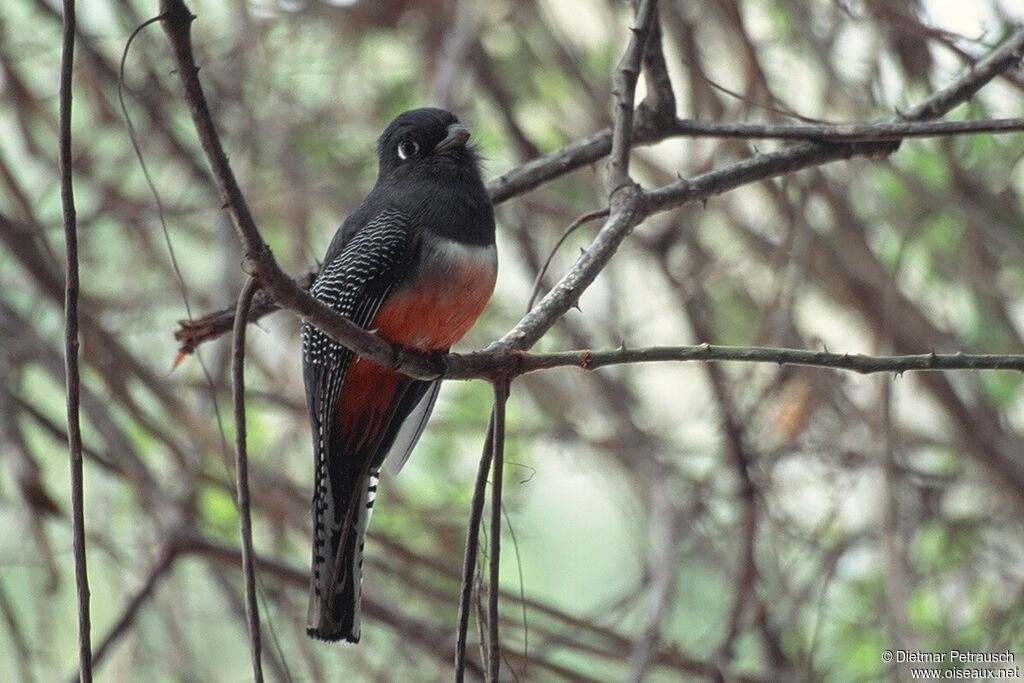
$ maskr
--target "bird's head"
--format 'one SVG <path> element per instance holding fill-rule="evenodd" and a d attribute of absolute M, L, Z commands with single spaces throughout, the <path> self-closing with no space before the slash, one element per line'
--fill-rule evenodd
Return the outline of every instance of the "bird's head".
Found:
<path fill-rule="evenodd" d="M 425 173 L 444 175 L 451 171 L 469 170 L 478 174 L 477 157 L 472 147 L 467 145 L 471 132 L 462 125 L 454 114 L 440 108 L 421 108 L 404 112 L 396 117 L 378 138 L 379 179 L 410 177 Z"/>

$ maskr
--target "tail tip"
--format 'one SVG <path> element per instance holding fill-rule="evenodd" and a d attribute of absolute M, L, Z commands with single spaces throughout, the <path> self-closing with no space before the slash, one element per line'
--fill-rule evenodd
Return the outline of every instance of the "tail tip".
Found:
<path fill-rule="evenodd" d="M 344 630 L 328 629 L 324 627 L 307 627 L 306 632 L 308 637 L 325 642 L 343 642 L 351 644 L 358 644 L 360 640 L 360 634 Z"/>

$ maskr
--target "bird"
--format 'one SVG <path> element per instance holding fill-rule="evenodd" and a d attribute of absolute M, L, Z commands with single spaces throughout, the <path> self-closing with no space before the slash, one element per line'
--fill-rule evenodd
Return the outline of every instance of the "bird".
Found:
<path fill-rule="evenodd" d="M 335 233 L 310 292 L 314 298 L 358 325 L 388 341 L 425 352 L 446 352 L 477 320 L 493 293 L 497 274 L 494 210 L 481 176 L 479 159 L 468 130 L 453 113 L 437 108 L 418 108 L 399 114 L 377 139 L 378 177 L 371 191 Z M 441 380 L 416 380 L 357 356 L 307 321 L 302 330 L 303 375 L 313 444 L 314 469 L 312 565 L 307 630 L 309 637 L 326 641 L 359 642 L 362 565 L 364 540 L 383 461 L 396 473 L 407 460 L 423 431 L 438 395 Z"/>

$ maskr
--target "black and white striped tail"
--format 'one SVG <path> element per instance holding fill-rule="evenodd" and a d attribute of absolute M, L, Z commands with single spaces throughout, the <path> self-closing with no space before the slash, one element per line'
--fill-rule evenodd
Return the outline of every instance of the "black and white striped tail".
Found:
<path fill-rule="evenodd" d="M 307 635 L 326 641 L 360 642 L 360 609 L 363 554 L 365 535 L 377 490 L 378 472 L 374 471 L 368 478 L 352 511 L 352 520 L 342 553 L 338 554 L 347 501 L 337 501 L 343 504 L 336 507 L 324 501 L 314 501 L 314 542 L 309 607 L 307 621 Z M 340 557 L 340 566 L 333 594 L 327 595 L 336 557 Z"/>

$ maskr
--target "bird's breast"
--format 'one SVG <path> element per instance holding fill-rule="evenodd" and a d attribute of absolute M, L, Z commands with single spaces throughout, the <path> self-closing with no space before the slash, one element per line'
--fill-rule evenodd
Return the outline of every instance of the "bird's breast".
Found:
<path fill-rule="evenodd" d="M 451 240 L 439 239 L 424 245 L 421 259 L 410 280 L 388 297 L 369 326 L 383 338 L 394 343 L 426 351 L 446 349 L 465 335 L 482 312 L 493 292 L 497 271 L 496 250 L 494 244 L 483 246 L 467 245 Z"/>

